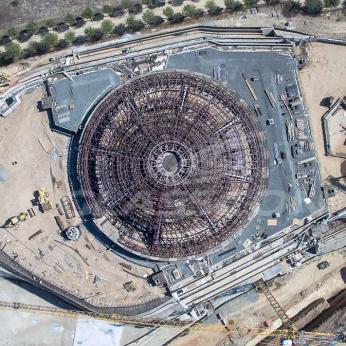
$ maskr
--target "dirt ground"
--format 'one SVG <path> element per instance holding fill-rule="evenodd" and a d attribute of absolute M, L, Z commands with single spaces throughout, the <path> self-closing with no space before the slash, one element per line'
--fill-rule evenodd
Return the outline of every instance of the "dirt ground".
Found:
<path fill-rule="evenodd" d="M 331 139 L 331 148 L 332 152 L 341 154 L 346 155 L 346 111 L 343 109 L 339 109 L 334 115 L 330 117 L 328 122 L 329 126 L 329 130 Z"/>
<path fill-rule="evenodd" d="M 7 219 L 32 208 L 36 215 L 13 228 L 0 228 L 0 248 L 39 278 L 43 278 L 89 302 L 99 306 L 125 306 L 146 302 L 163 295 L 162 289 L 151 287 L 144 278 L 153 270 L 134 265 L 126 273 L 120 263 L 124 261 L 107 249 L 88 232 L 83 229 L 81 238 L 76 241 L 68 241 L 61 235 L 54 217 L 59 215 L 59 210 L 55 207 L 57 203 L 64 214 L 60 216 L 65 227 L 79 224 L 80 220 L 76 212 L 76 216 L 68 219 L 63 211 L 61 198 L 69 194 L 66 165 L 68 137 L 55 133 L 50 130 L 46 113 L 37 112 L 37 103 L 42 97 L 42 90 L 37 90 L 22 97 L 22 102 L 8 118 L 0 118 L 0 164 L 7 174 L 7 181 L 0 183 L 1 204 L 0 209 L 0 227 Z M 54 209 L 43 213 L 39 211 L 33 193 L 41 186 L 47 188 Z M 128 281 L 133 281 L 135 290 L 131 292 L 126 291 L 123 286 Z M 30 239 L 38 230 L 43 230 L 36 238 Z"/>
<path fill-rule="evenodd" d="M 337 178 L 342 176 L 342 164 L 345 159 L 330 157 L 325 155 L 321 118 L 328 109 L 319 105 L 321 101 L 325 96 L 333 96 L 337 99 L 346 95 L 346 86 L 345 82 L 346 76 L 346 46 L 338 46 L 319 43 L 312 43 L 308 52 L 310 53 L 309 63 L 300 73 L 305 101 L 309 114 L 312 133 L 317 150 L 320 167 L 322 182 L 328 184 L 328 177 L 331 176 Z M 346 192 L 341 189 L 335 189 L 336 193 L 335 197 L 328 199 L 328 204 L 332 212 L 340 209 L 346 205 Z"/>
<path fill-rule="evenodd" d="M 96 10 L 102 10 L 102 6 L 110 3 L 114 6 L 121 1 L 114 0 L 110 1 L 106 0 L 60 0 L 56 1 L 50 0 L 45 1 L 39 0 L 32 0 L 28 1 L 22 0 L 2 0 L 0 3 L 0 29 L 6 29 L 12 26 L 20 26 L 31 20 L 38 21 L 42 21 L 50 18 L 63 19 L 66 14 L 80 14 L 88 6 L 90 6 Z"/>
<path fill-rule="evenodd" d="M 335 295 L 345 287 L 345 283 L 341 276 L 340 271 L 345 265 L 345 260 L 346 250 L 344 249 L 311 260 L 304 265 L 296 269 L 288 275 L 275 279 L 270 286 L 270 290 L 276 299 L 287 313 L 289 317 L 293 317 L 306 306 L 320 298 L 327 300 Z M 263 294 L 252 291 L 251 292 L 241 296 L 224 305 L 216 311 L 228 322 L 231 330 L 239 328 L 240 332 L 234 333 L 230 332 L 230 338 L 235 346 L 250 346 L 261 345 L 262 336 L 251 335 L 249 328 L 263 328 L 265 320 L 271 329 L 279 328 L 281 323 L 274 311 Z M 228 338 L 226 333 L 211 333 L 207 331 L 193 332 L 177 339 L 170 344 L 173 346 L 187 346 L 192 345 L 211 346 L 232 345 L 226 342 Z M 318 270 L 316 264 L 326 259 L 331 265 L 325 271 Z M 214 319 L 211 323 L 219 323 Z"/>

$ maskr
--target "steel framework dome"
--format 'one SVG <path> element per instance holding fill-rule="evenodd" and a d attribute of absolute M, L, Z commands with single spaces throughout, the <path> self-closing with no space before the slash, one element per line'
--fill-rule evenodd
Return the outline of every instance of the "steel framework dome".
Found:
<path fill-rule="evenodd" d="M 134 78 L 112 91 L 100 102 L 89 119 L 81 135 L 78 159 L 78 174 L 84 197 L 93 217 L 97 219 L 105 216 L 111 223 L 120 245 L 138 254 L 158 258 L 183 258 L 202 254 L 220 244 L 242 229 L 252 217 L 256 210 L 265 189 L 267 173 L 267 156 L 262 134 L 255 118 L 246 105 L 236 94 L 220 83 L 204 75 L 186 72 L 167 70 Z"/>

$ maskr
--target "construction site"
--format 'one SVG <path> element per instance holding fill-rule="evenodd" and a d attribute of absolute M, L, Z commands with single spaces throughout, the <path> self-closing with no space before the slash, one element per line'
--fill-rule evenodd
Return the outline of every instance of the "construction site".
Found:
<path fill-rule="evenodd" d="M 331 309 L 345 312 L 346 256 L 346 107 L 345 90 L 346 42 L 271 28 L 237 28 L 210 26 L 196 26 L 145 35 L 123 41 L 111 41 L 78 48 L 17 73 L 15 81 L 8 80 L 0 89 L 0 260 L 1 276 L 9 281 L 0 281 L 0 314 L 2 319 L 25 330 L 24 318 L 40 325 L 47 334 L 39 345 L 154 345 L 341 345 L 346 339 L 346 317 L 341 315 L 339 325 L 329 330 L 324 324 L 328 317 L 314 320 Z M 35 329 L 31 338 L 12 340 L 13 328 L 3 331 L 4 345 L 33 344 L 40 332 Z M 337 65 L 334 49 L 339 51 L 340 72 L 325 70 L 325 82 L 313 89 L 321 80 L 319 60 Z M 333 85 L 334 72 L 340 74 Z"/>

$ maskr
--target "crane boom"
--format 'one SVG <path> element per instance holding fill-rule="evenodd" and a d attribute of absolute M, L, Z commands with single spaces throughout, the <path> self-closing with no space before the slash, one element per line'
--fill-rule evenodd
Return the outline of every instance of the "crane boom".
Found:
<path fill-rule="evenodd" d="M 172 320 L 149 319 L 136 317 L 131 317 L 114 314 L 92 312 L 88 311 L 68 310 L 52 307 L 41 306 L 15 302 L 8 302 L 0 301 L 0 309 L 24 312 L 29 313 L 37 313 L 63 317 L 76 318 L 80 317 L 107 321 L 115 323 L 120 323 L 132 325 L 152 327 L 158 327 L 162 326 L 176 328 L 181 328 L 185 327 L 192 331 L 200 331 L 225 333 L 233 335 L 238 335 L 251 334 L 249 335 L 277 336 L 286 338 L 292 336 L 297 339 L 302 338 L 302 335 L 309 340 L 327 339 L 336 341 L 337 337 L 335 334 L 314 332 L 300 332 L 296 330 L 284 329 L 271 330 L 267 328 L 225 328 L 225 326 L 220 324 L 206 324 L 199 322 Z"/>

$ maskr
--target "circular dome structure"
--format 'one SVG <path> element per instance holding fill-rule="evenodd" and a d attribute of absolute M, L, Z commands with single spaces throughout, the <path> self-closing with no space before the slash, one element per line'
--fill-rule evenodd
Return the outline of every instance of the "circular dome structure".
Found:
<path fill-rule="evenodd" d="M 222 84 L 203 75 L 178 71 L 162 71 L 135 78 L 115 89 L 100 102 L 89 119 L 81 136 L 78 158 L 78 174 L 84 197 L 94 219 L 106 217 L 112 225 L 118 244 L 137 254 L 157 258 L 184 258 L 202 254 L 225 241 L 244 227 L 256 211 L 264 191 L 267 174 L 266 151 L 261 132 L 254 117 L 249 111 L 244 101 Z"/>

